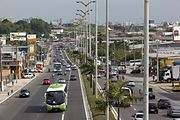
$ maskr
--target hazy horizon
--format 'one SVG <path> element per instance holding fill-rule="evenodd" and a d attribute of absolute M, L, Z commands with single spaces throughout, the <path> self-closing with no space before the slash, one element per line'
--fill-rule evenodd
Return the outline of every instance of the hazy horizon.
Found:
<path fill-rule="evenodd" d="M 75 18 L 79 18 L 79 16 L 75 15 L 77 9 L 85 9 L 83 5 L 82 4 L 78 4 L 77 5 L 76 0 L 54 0 L 50 1 L 38 0 L 33 0 L 29 1 L 25 0 L 0 0 L 0 18 L 11 18 L 17 20 L 25 19 L 33 17 L 40 18 L 48 22 L 62 18 L 63 23 L 72 22 Z M 114 0 L 109 0 L 109 21 L 113 23 L 121 23 L 126 22 L 139 23 L 143 23 L 144 15 L 144 0 L 120 0 L 122 1 Z M 173 22 L 180 21 L 180 14 L 179 14 L 175 12 L 179 10 L 180 0 L 150 0 L 150 19 L 154 19 L 156 23 L 164 22 L 162 21 Z M 105 0 L 103 1 L 98 1 L 99 5 L 99 23 L 101 24 L 105 23 Z M 91 19 L 93 24 L 95 20 L 94 16 L 95 4 L 93 3 L 89 6 L 93 9 Z M 85 3 L 88 3 L 87 0 L 81 0 Z"/>

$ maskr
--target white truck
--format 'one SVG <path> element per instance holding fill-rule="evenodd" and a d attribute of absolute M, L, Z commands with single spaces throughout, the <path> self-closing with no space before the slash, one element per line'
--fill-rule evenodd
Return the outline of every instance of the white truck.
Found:
<path fill-rule="evenodd" d="M 163 79 L 166 81 L 170 82 L 172 80 L 179 80 L 180 74 L 180 65 L 175 65 L 177 66 L 172 66 L 172 72 L 171 70 L 167 70 L 164 74 Z"/>

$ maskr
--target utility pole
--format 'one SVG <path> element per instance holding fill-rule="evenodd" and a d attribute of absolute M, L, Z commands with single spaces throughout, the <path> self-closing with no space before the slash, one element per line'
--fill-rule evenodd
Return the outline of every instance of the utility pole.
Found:
<path fill-rule="evenodd" d="M 16 41 L 16 84 L 18 80 L 18 65 L 19 67 L 18 60 L 18 52 L 17 54 L 18 50 L 18 41 Z"/>
<path fill-rule="evenodd" d="M 143 100 L 143 120 L 149 120 L 149 0 L 144 0 L 144 73 L 143 88 L 144 99 Z"/>
<path fill-rule="evenodd" d="M 2 41 L 0 41 L 0 72 L 1 78 L 0 76 L 1 82 L 1 91 L 4 91 L 4 86 L 2 76 L 2 67 L 3 69 L 2 64 Z"/>
<path fill-rule="evenodd" d="M 108 2 L 110 1 L 106 0 L 106 47 L 107 51 L 106 56 L 107 57 L 106 60 L 106 77 L 107 81 L 106 88 L 108 92 L 109 90 L 109 29 L 108 31 L 109 23 L 109 17 L 108 19 L 109 15 L 109 3 Z M 107 105 L 106 116 L 106 120 L 109 120 L 109 107 L 110 109 L 109 104 L 109 99 L 110 98 L 106 97 L 107 101 Z"/>
<path fill-rule="evenodd" d="M 95 36 L 96 34 L 95 43 L 95 63 L 96 61 L 95 66 L 95 95 L 97 99 L 98 96 L 97 89 L 98 77 L 97 79 L 98 71 L 97 63 L 98 57 L 98 0 L 96 0 L 95 7 L 95 20 L 96 24 L 95 22 L 96 26 L 96 31 Z"/>

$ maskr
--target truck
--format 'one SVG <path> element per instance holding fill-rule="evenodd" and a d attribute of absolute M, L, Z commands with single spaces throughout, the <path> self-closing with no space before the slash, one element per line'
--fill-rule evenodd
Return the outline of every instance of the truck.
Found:
<path fill-rule="evenodd" d="M 179 77 L 180 73 L 180 65 L 175 65 L 177 66 L 172 66 L 172 68 L 167 70 L 168 71 L 165 71 L 163 78 L 164 80 L 170 82 L 172 80 L 179 80 L 180 75 Z"/>

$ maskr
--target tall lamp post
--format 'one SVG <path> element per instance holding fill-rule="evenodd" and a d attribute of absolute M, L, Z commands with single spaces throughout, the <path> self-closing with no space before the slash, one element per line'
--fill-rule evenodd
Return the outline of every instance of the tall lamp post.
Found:
<path fill-rule="evenodd" d="M 109 2 L 110 1 L 106 0 L 106 50 L 107 48 L 106 53 L 107 51 L 106 56 L 106 77 L 107 81 L 106 88 L 108 92 L 109 90 L 109 30 L 108 29 L 109 25 L 108 21 L 109 23 Z M 106 120 L 109 120 L 109 99 L 107 96 L 106 100 L 107 98 L 107 102 L 106 115 Z"/>
<path fill-rule="evenodd" d="M 0 41 L 0 72 L 1 86 L 1 91 L 4 91 L 4 86 L 2 76 L 2 41 Z"/>
<path fill-rule="evenodd" d="M 143 88 L 143 93 L 144 97 L 143 102 L 143 120 L 149 120 L 149 0 L 144 0 L 144 70 L 145 68 L 144 73 Z"/>
<path fill-rule="evenodd" d="M 159 50 L 159 46 L 158 46 L 160 41 L 157 39 L 156 41 L 156 45 L 157 49 L 156 47 L 156 53 L 157 65 L 157 71 L 156 69 L 157 75 L 156 74 L 157 77 L 157 82 L 159 82 L 159 55 L 158 54 Z"/>
<path fill-rule="evenodd" d="M 88 7 L 91 3 L 95 3 L 95 1 L 88 1 L 88 3 L 85 3 L 81 1 L 76 1 L 76 3 L 80 3 L 85 6 L 85 10 L 87 10 L 87 5 Z M 86 48 L 87 51 L 86 51 L 88 55 L 88 46 L 86 46 L 87 50 Z M 87 41 L 86 40 L 86 45 L 88 45 Z M 86 32 L 88 32 L 88 27 L 87 30 Z M 88 35 L 88 34 L 87 33 L 87 35 Z M 91 42 L 91 41 L 90 40 L 90 42 Z M 90 44 L 91 46 L 91 43 Z"/>
<path fill-rule="evenodd" d="M 98 59 L 98 0 L 96 0 L 95 11 L 95 20 L 96 24 L 95 22 L 96 26 L 96 30 L 95 37 L 96 35 L 95 40 L 95 63 L 96 61 L 95 66 L 95 95 L 97 99 L 98 94 L 97 93 L 97 89 L 98 77 L 97 79 L 98 71 L 97 61 Z"/>

